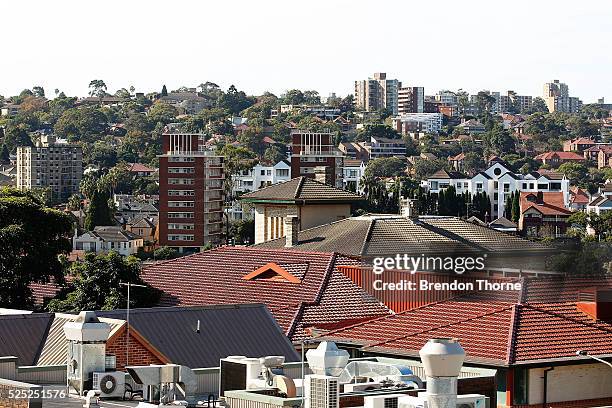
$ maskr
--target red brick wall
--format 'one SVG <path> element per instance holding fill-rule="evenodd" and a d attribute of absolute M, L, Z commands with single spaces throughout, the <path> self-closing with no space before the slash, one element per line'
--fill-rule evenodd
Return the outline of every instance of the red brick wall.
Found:
<path fill-rule="evenodd" d="M 129 348 L 129 365 L 140 365 L 163 364 L 166 362 L 163 362 L 150 351 L 136 338 L 134 336 L 133 331 L 130 334 Z M 106 350 L 106 354 L 116 356 L 117 370 L 124 370 L 126 363 L 127 331 L 125 331 L 107 343 Z"/>

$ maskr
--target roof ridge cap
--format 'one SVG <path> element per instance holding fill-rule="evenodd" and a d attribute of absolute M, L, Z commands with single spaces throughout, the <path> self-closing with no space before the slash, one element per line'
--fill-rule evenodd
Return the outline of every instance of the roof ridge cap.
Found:
<path fill-rule="evenodd" d="M 294 194 L 294 199 L 298 199 L 299 195 L 300 196 L 302 188 L 306 178 L 304 176 L 300 176 L 300 179 L 297 186 L 296 185 L 296 190 Z"/>

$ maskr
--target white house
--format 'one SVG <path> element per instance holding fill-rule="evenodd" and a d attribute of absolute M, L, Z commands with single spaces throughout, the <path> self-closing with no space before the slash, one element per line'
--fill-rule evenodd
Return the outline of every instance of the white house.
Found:
<path fill-rule="evenodd" d="M 261 189 L 268 186 L 282 182 L 291 180 L 291 167 L 288 161 L 282 160 L 272 166 L 258 164 L 249 170 L 245 170 L 232 176 L 233 184 L 233 196 L 238 197 L 243 194 Z M 235 201 L 232 206 L 225 211 L 232 220 L 242 220 L 245 216 L 242 206 L 239 201 Z M 252 218 L 254 212 L 250 211 L 248 218 Z"/>
<path fill-rule="evenodd" d="M 506 198 L 515 191 L 528 192 L 563 192 L 565 207 L 569 209 L 570 201 L 570 182 L 563 174 L 546 171 L 533 172 L 525 175 L 513 173 L 508 164 L 499 159 L 493 159 L 486 170 L 470 177 L 461 173 L 442 170 L 438 171 L 427 180 L 426 186 L 430 192 L 437 193 L 452 185 L 458 194 L 466 192 L 473 194 L 485 192 L 491 201 L 491 218 L 495 219 L 504 215 Z"/>
<path fill-rule="evenodd" d="M 348 190 L 359 192 L 361 187 L 360 183 L 365 171 L 366 166 L 363 160 L 358 160 L 344 159 L 343 176 L 343 189 Z"/>
<path fill-rule="evenodd" d="M 131 232 L 124 230 L 118 226 L 98 226 L 92 231 L 88 231 L 79 236 L 75 229 L 75 234 L 73 238 L 73 250 L 80 251 L 102 253 L 104 252 L 115 251 L 124 256 L 132 255 L 137 253 L 138 249 L 144 245 L 144 241 L 142 237 Z"/>

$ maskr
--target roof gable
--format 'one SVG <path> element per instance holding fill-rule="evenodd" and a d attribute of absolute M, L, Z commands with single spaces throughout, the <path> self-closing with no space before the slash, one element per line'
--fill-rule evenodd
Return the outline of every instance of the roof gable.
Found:
<path fill-rule="evenodd" d="M 279 183 L 242 195 L 240 199 L 250 202 L 274 202 L 297 203 L 304 204 L 308 202 L 336 202 L 340 203 L 344 202 L 348 203 L 362 200 L 362 197 L 354 193 L 336 188 L 317 181 L 313 179 L 302 176 L 285 182 Z"/>
<path fill-rule="evenodd" d="M 260 279 L 273 280 L 277 280 L 286 281 L 292 283 L 300 283 L 301 280 L 284 269 L 280 266 L 273 262 L 271 262 L 264 265 L 252 272 L 242 277 L 242 279 L 251 281 Z"/>

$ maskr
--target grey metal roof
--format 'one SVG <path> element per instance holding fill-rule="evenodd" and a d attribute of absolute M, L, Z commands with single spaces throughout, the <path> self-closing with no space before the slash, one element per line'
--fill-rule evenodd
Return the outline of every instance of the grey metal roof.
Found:
<path fill-rule="evenodd" d="M 18 365 L 25 366 L 35 365 L 37 359 L 39 355 L 45 338 L 47 334 L 53 319 L 53 314 L 45 313 L 37 313 L 35 314 L 26 314 L 6 315 L 0 316 L 0 356 L 14 356 L 18 358 Z"/>
<path fill-rule="evenodd" d="M 362 197 L 354 193 L 336 188 L 303 176 L 285 182 L 276 184 L 242 195 L 241 199 L 247 201 L 285 201 L 289 202 L 312 201 L 317 201 L 350 202 L 363 200 Z"/>
<path fill-rule="evenodd" d="M 303 251 L 336 252 L 348 255 L 367 256 L 387 256 L 399 253 L 413 254 L 470 253 L 485 251 L 496 252 L 536 251 L 550 250 L 545 246 L 516 236 L 512 236 L 493 229 L 453 217 L 441 217 L 423 216 L 415 219 L 394 215 L 371 215 L 349 218 L 298 232 L 298 243 L 292 248 Z M 259 248 L 285 248 L 285 237 L 255 245 Z"/>
<path fill-rule="evenodd" d="M 120 227 L 116 226 L 97 226 L 91 233 L 97 236 L 104 241 L 121 242 L 127 242 L 127 241 L 141 238 L 140 236 L 129 231 L 124 230 Z"/>
<path fill-rule="evenodd" d="M 218 367 L 220 359 L 232 355 L 243 355 L 251 357 L 257 357 L 269 355 L 283 355 L 288 362 L 300 361 L 294 348 L 265 305 L 259 304 L 232 305 L 135 309 L 130 310 L 130 325 L 154 347 L 173 363 L 182 364 L 193 368 Z M 125 320 L 125 310 L 95 312 L 100 316 Z M 196 331 L 198 320 L 200 324 L 200 333 Z"/>

